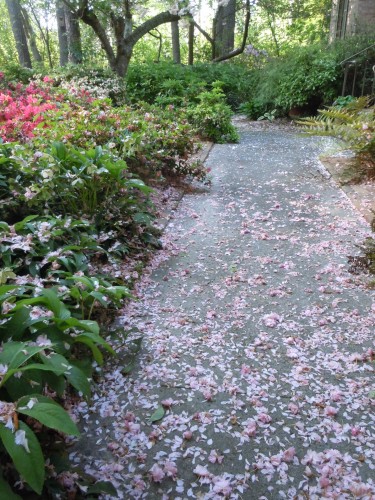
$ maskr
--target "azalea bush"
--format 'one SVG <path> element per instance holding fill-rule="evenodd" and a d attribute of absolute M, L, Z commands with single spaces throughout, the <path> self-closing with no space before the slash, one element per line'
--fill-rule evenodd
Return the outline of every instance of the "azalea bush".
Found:
<path fill-rule="evenodd" d="M 57 107 L 54 99 L 61 100 L 63 96 L 50 93 L 49 90 L 31 83 L 25 86 L 20 83 L 14 84 L 8 84 L 5 89 L 0 89 L 0 137 L 5 141 L 15 141 L 19 140 L 24 141 L 34 137 L 34 130 L 43 120 L 43 114 L 48 110 L 56 110 Z"/>

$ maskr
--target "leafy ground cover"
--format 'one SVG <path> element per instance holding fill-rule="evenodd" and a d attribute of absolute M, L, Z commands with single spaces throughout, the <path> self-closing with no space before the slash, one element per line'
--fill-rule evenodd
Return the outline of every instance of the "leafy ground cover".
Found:
<path fill-rule="evenodd" d="M 172 105 L 163 109 L 146 103 L 133 107 L 114 107 L 110 97 L 74 86 L 74 82 L 63 85 L 48 77 L 23 84 L 11 82 L 1 75 L 0 102 L 0 195 L 0 246 L 1 266 L 0 279 L 1 331 L 2 347 L 0 351 L 0 448 L 1 464 L 0 493 L 10 498 L 15 484 L 23 494 L 58 491 L 67 487 L 67 473 L 61 465 L 61 458 L 52 459 L 50 444 L 56 440 L 50 432 L 58 432 L 63 442 L 65 435 L 78 435 L 78 430 L 67 409 L 67 401 L 76 397 L 90 398 L 92 382 L 103 364 L 105 355 L 114 353 L 101 326 L 103 311 L 116 310 L 125 298 L 131 298 L 130 280 L 124 279 L 121 267 L 124 258 L 130 259 L 142 249 L 159 248 L 158 231 L 153 226 L 154 210 L 150 198 L 152 190 L 145 182 L 154 184 L 165 178 L 192 176 L 205 181 L 207 173 L 199 163 L 188 163 L 188 156 L 194 149 L 195 128 L 188 122 L 183 112 Z M 103 483 L 93 486 L 90 478 L 88 483 L 82 483 L 86 492 L 111 491 L 110 486 Z"/>

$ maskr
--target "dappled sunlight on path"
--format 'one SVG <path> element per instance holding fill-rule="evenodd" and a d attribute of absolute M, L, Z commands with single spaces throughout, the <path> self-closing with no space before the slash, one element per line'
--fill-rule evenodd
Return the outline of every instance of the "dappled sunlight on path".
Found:
<path fill-rule="evenodd" d="M 71 456 L 73 462 L 80 463 L 96 477 L 112 481 L 122 498 L 271 498 L 369 498 L 375 494 L 375 421 L 370 396 L 373 387 L 375 304 L 374 292 L 365 287 L 366 278 L 348 273 L 347 257 L 371 230 L 337 187 L 319 172 L 318 154 L 329 144 L 326 140 L 301 137 L 284 129 L 253 130 L 242 127 L 241 144 L 215 146 L 207 162 L 214 175 L 211 190 L 185 196 L 165 234 L 166 248 L 156 256 L 138 288 L 139 301 L 131 303 L 123 313 L 122 324 L 126 330 L 139 329 L 145 339 L 137 364 L 129 376 L 120 373 L 125 363 L 120 351 L 118 364 L 106 372 L 89 409 L 85 403 L 76 408 L 82 420 L 83 439 Z M 149 422 L 156 409 L 162 417 L 159 421 Z"/>

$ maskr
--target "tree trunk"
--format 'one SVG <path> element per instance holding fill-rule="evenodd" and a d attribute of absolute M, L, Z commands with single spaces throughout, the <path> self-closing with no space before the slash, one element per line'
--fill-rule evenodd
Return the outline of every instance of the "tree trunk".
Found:
<path fill-rule="evenodd" d="M 37 46 L 36 41 L 36 36 L 29 18 L 28 12 L 23 8 L 21 7 L 22 18 L 25 32 L 30 48 L 33 58 L 37 62 L 42 62 L 42 57 Z"/>
<path fill-rule="evenodd" d="M 56 0 L 56 14 L 58 31 L 59 49 L 59 54 L 60 66 L 64 66 L 68 64 L 69 60 L 69 53 L 68 36 L 65 15 L 65 7 L 64 3 L 60 0 Z"/>
<path fill-rule="evenodd" d="M 214 45 L 214 58 L 220 57 L 233 51 L 234 47 L 235 18 L 236 4 L 236 0 L 229 0 L 227 4 L 219 6 L 214 19 L 213 31 Z"/>
<path fill-rule="evenodd" d="M 245 8 L 246 16 L 245 14 L 244 30 L 242 38 L 242 42 L 240 47 L 234 50 L 219 57 L 213 59 L 212 63 L 213 62 L 217 63 L 226 60 L 228 60 L 241 54 L 244 52 L 246 46 L 248 35 L 251 16 L 250 4 L 250 0 L 246 0 Z"/>
<path fill-rule="evenodd" d="M 194 26 L 193 22 L 189 22 L 188 39 L 188 63 L 189 65 L 193 65 L 194 61 Z"/>
<path fill-rule="evenodd" d="M 112 44 L 112 39 L 96 14 L 95 9 L 90 8 L 88 0 L 82 0 L 77 10 L 74 3 L 70 0 L 61 0 L 66 4 L 71 11 L 76 13 L 80 20 L 91 27 L 101 42 L 102 47 L 106 54 L 110 68 L 121 77 L 125 78 L 134 47 L 139 40 L 148 33 L 162 24 L 178 21 L 181 17 L 177 14 L 173 14 L 169 11 L 162 12 L 147 20 L 134 29 L 133 28 L 132 18 L 128 1 L 124 0 L 125 12 L 125 17 L 119 16 L 116 11 L 112 10 L 110 14 L 111 23 L 114 33 L 116 53 Z"/>
<path fill-rule="evenodd" d="M 178 21 L 172 21 L 171 24 L 172 44 L 172 48 L 173 62 L 180 65 L 181 61 L 180 42 L 179 25 Z"/>
<path fill-rule="evenodd" d="M 126 44 L 122 41 L 117 45 L 117 53 L 114 65 L 112 69 L 119 77 L 124 77 L 127 73 L 128 68 L 130 60 L 132 56 L 133 50 L 133 45 Z"/>
<path fill-rule="evenodd" d="M 26 33 L 25 33 L 21 9 L 20 5 L 19 0 L 6 0 L 6 3 L 8 10 L 11 22 L 13 34 L 15 39 L 19 62 L 21 66 L 31 68 L 32 66 L 30 54 L 27 43 Z"/>
<path fill-rule="evenodd" d="M 64 8 L 65 12 L 65 19 L 67 31 L 69 52 L 69 62 L 73 64 L 81 64 L 83 60 L 82 43 L 81 39 L 81 35 L 79 23 L 79 19 L 77 15 L 69 10 L 65 4 Z"/>

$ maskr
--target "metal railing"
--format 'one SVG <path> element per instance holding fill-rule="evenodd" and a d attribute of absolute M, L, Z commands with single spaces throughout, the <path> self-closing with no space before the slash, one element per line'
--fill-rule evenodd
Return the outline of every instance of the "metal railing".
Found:
<path fill-rule="evenodd" d="M 375 44 L 373 44 L 343 60 L 340 64 L 342 66 L 344 75 L 341 95 L 344 96 L 349 94 L 355 97 L 366 95 L 375 95 Z"/>

